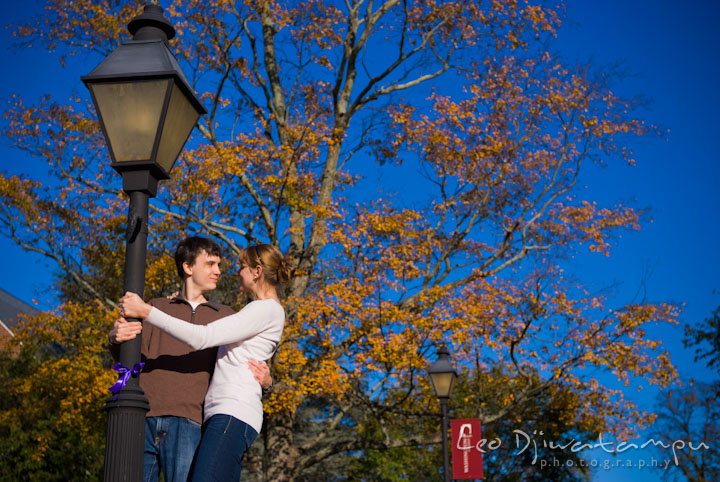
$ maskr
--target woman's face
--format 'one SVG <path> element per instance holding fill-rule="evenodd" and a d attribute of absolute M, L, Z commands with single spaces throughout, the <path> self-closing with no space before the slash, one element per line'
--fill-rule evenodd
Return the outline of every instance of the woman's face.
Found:
<path fill-rule="evenodd" d="M 244 292 L 248 292 L 252 291 L 251 288 L 255 284 L 256 278 L 255 280 L 256 274 L 254 273 L 255 269 L 253 269 L 243 263 L 240 267 L 239 275 L 240 281 L 240 290 Z"/>

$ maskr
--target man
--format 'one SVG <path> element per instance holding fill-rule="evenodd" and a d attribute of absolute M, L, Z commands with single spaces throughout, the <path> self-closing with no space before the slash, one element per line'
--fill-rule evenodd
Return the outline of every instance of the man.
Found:
<path fill-rule="evenodd" d="M 217 348 L 195 351 L 189 346 L 149 324 L 142 326 L 142 359 L 145 363 L 140 379 L 140 385 L 149 401 L 150 409 L 146 416 L 144 467 L 144 482 L 156 482 L 162 470 L 165 482 L 186 482 L 201 435 L 202 413 L 203 402 L 216 361 Z M 220 247 L 212 240 L 200 237 L 188 237 L 178 244 L 175 254 L 176 269 L 182 281 L 181 294 L 170 299 L 156 298 L 149 303 L 170 315 L 192 323 L 204 325 L 235 312 L 229 307 L 206 299 L 205 294 L 215 289 L 220 275 Z M 140 332 L 121 318 L 115 324 L 109 335 L 111 353 L 116 360 L 119 354 L 119 343 L 133 338 Z M 266 364 L 248 362 L 259 383 L 265 388 L 272 384 Z"/>

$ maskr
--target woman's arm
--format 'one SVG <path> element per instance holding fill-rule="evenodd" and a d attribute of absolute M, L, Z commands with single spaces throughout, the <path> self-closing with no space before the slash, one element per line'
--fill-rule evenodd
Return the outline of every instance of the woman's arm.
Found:
<path fill-rule="evenodd" d="M 250 303 L 239 312 L 217 320 L 206 325 L 196 325 L 171 316 L 153 307 L 145 320 L 172 335 L 197 350 L 224 345 L 247 339 L 267 329 L 268 315 L 261 303 Z"/>
<path fill-rule="evenodd" d="M 146 321 L 171 334 L 176 338 L 197 350 L 212 347 L 233 343 L 249 338 L 265 330 L 268 326 L 268 321 L 273 318 L 273 314 L 269 312 L 268 305 L 264 303 L 252 302 L 246 306 L 239 312 L 220 319 L 206 325 L 196 325 L 171 316 L 143 302 L 136 294 L 126 293 L 120 302 L 125 317 L 143 317 Z"/>

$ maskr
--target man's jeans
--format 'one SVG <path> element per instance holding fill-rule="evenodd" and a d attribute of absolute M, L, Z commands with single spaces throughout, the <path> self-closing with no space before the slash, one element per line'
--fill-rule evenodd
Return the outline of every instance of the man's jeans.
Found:
<path fill-rule="evenodd" d="M 163 474 L 165 482 L 186 482 L 194 456 L 201 438 L 201 425 L 196 422 L 182 417 L 166 416 L 146 417 L 144 460 L 144 482 L 157 482 L 160 470 Z"/>
<path fill-rule="evenodd" d="M 249 425 L 229 415 L 214 415 L 203 425 L 202 441 L 198 450 L 197 456 L 191 477 L 192 482 L 237 482 L 240 478 L 243 456 L 257 436 L 257 432 Z"/>

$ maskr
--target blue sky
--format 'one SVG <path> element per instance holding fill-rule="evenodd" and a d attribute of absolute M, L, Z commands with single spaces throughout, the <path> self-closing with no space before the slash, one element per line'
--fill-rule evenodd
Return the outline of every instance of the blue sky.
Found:
<path fill-rule="evenodd" d="M 651 207 L 652 221 L 644 223 L 642 231 L 625 234 L 609 257 L 580 255 L 570 270 L 597 289 L 616 283 L 615 303 L 619 305 L 639 295 L 650 301 L 669 301 L 686 304 L 681 323 L 695 323 L 707 317 L 720 302 L 718 273 L 720 269 L 717 184 L 720 177 L 720 145 L 716 139 L 720 130 L 720 94 L 716 85 L 720 74 L 720 31 L 715 24 L 720 15 L 720 2 L 695 0 L 680 2 L 667 0 L 570 0 L 566 20 L 553 47 L 567 58 L 602 65 L 622 61 L 632 75 L 617 87 L 625 95 L 640 94 L 652 100 L 643 114 L 651 122 L 669 131 L 664 138 L 646 139 L 633 144 L 637 166 L 587 170 L 583 176 L 589 198 L 605 201 L 635 200 L 637 206 Z M 0 54 L 5 73 L 0 80 L 0 99 L 6 99 L 10 93 L 21 93 L 28 101 L 49 92 L 63 97 L 73 91 L 87 95 L 79 77 L 97 65 L 98 58 L 73 60 L 71 69 L 61 69 L 57 56 L 37 49 L 14 52 L 8 29 L 0 31 Z M 0 287 L 27 302 L 37 301 L 40 308 L 52 307 L 53 301 L 47 287 L 53 266 L 0 237 L 0 247 L 5 253 L 7 275 L 0 280 Z M 663 340 L 682 376 L 707 380 L 711 378 L 703 364 L 692 363 L 693 353 L 682 346 L 682 326 L 673 328 L 658 327 L 651 333 Z M 38 176 L 46 175 L 46 168 L 11 150 L 4 141 L 0 142 L 0 169 L 11 172 L 30 172 Z M 658 480 L 658 474 L 640 468 L 598 470 L 595 481 L 636 482 Z M 3 26 L 39 9 L 39 0 L 21 3 L 0 0 Z M 651 387 L 629 387 L 626 394 L 646 409 L 651 409 L 657 392 Z M 649 460 L 650 452 L 634 454 Z"/>
<path fill-rule="evenodd" d="M 694 0 L 683 2 L 664 0 L 605 0 L 568 2 L 567 21 L 558 36 L 558 49 L 569 57 L 606 65 L 620 60 L 632 75 L 618 87 L 625 95 L 640 94 L 651 99 L 644 117 L 667 131 L 666 139 L 644 140 L 634 146 L 637 165 L 631 168 L 615 168 L 587 173 L 585 180 L 590 197 L 600 200 L 635 199 L 638 206 L 651 207 L 652 223 L 644 223 L 642 231 L 625 235 L 607 259 L 590 255 L 577 260 L 576 273 L 601 287 L 603 283 L 619 282 L 616 299 L 620 303 L 640 294 L 650 301 L 669 301 L 686 304 L 679 327 L 658 327 L 651 333 L 662 339 L 683 378 L 712 379 L 704 365 L 693 363 L 693 353 L 681 344 L 683 325 L 705 319 L 720 302 L 718 273 L 720 269 L 718 210 L 717 182 L 720 177 L 720 147 L 716 141 L 720 122 L 717 114 L 720 104 L 717 82 L 720 71 L 720 33 L 714 23 L 720 13 L 720 2 Z M 658 473 L 635 467 L 599 469 L 595 479 L 603 482 L 654 481 L 660 478 Z M 630 387 L 625 394 L 647 409 L 651 409 L 657 392 L 653 387 Z M 649 464 L 651 455 L 658 456 L 649 450 L 631 450 L 625 454 Z M 600 451 L 596 451 L 597 458 L 609 458 Z M 642 443 L 647 439 L 641 434 L 636 441 Z"/>

